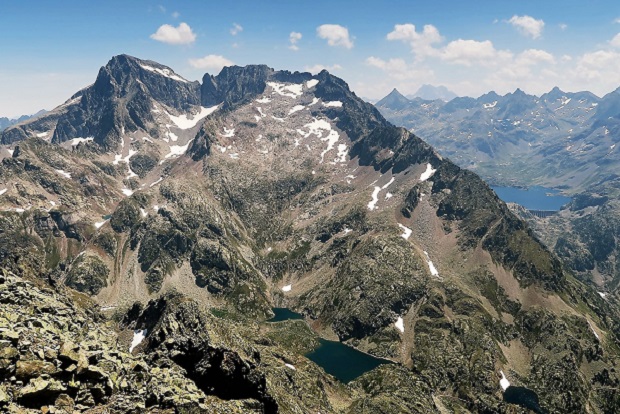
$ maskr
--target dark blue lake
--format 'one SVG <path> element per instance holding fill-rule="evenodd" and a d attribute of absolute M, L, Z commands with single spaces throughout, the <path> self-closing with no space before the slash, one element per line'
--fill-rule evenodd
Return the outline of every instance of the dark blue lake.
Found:
<path fill-rule="evenodd" d="M 562 195 L 556 190 L 538 186 L 528 188 L 504 187 L 492 187 L 500 199 L 506 202 L 511 202 L 519 204 L 529 210 L 552 210 L 557 211 L 565 204 L 571 201 L 571 198 Z"/>
<path fill-rule="evenodd" d="M 320 339 L 319 345 L 316 349 L 305 355 L 309 359 L 314 362 L 343 383 L 347 383 L 365 373 L 383 364 L 392 363 L 391 361 L 374 357 L 359 351 L 340 342 Z M 278 322 L 288 320 L 296 320 L 303 319 L 303 315 L 292 311 L 286 308 L 271 308 L 275 316 L 267 322 Z"/>
<path fill-rule="evenodd" d="M 547 414 L 546 410 L 540 407 L 538 395 L 535 392 L 524 387 L 513 386 L 509 386 L 503 393 L 503 398 L 507 403 L 515 404 L 533 411 L 538 414 Z"/>
<path fill-rule="evenodd" d="M 289 320 L 302 320 L 305 318 L 301 314 L 294 312 L 289 309 L 285 308 L 272 308 L 272 310 L 275 314 L 273 318 L 269 319 L 268 322 L 277 322 Z"/>
<path fill-rule="evenodd" d="M 328 373 L 332 375 L 342 382 L 347 383 L 382 364 L 391 363 L 390 361 L 374 357 L 359 351 L 353 348 L 336 341 L 329 341 L 321 338 L 319 347 L 305 356 L 320 366 Z"/>

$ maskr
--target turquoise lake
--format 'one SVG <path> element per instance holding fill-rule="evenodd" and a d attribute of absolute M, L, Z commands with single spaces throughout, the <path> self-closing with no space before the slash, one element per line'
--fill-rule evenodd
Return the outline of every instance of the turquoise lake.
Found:
<path fill-rule="evenodd" d="M 571 201 L 571 198 L 560 194 L 557 190 L 538 186 L 528 188 L 504 187 L 497 186 L 492 188 L 503 202 L 511 202 L 519 204 L 529 210 L 549 210 L 558 211 L 565 204 Z"/>

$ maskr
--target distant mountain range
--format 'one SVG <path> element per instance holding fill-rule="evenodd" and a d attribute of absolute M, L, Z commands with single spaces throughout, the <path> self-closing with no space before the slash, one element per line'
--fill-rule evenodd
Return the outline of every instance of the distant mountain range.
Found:
<path fill-rule="evenodd" d="M 11 126 L 30 119 L 37 117 L 47 112 L 45 110 L 41 110 L 36 113 L 32 115 L 23 115 L 17 118 L 0 117 L 0 132 L 7 128 Z"/>
<path fill-rule="evenodd" d="M 457 95 L 444 86 L 436 86 L 425 84 L 420 87 L 415 93 L 411 95 L 407 95 L 408 99 L 420 98 L 426 100 L 436 100 L 438 99 L 446 102 L 451 100 L 457 97 Z"/>
<path fill-rule="evenodd" d="M 620 139 L 620 89 L 600 98 L 590 92 L 571 93 L 562 91 L 557 87 L 540 96 L 528 95 L 520 89 L 502 96 L 492 91 L 478 98 L 459 97 L 446 102 L 441 100 L 409 99 L 395 90 L 377 103 L 377 107 L 387 119 L 397 125 L 404 126 L 422 137 L 438 149 L 440 153 L 453 159 L 457 164 L 475 171 L 492 182 L 517 185 L 545 184 L 577 191 L 615 172 L 617 144 Z"/>

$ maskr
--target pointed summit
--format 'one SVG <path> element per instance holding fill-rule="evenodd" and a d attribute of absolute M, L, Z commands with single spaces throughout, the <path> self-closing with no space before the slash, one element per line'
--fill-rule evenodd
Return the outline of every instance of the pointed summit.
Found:
<path fill-rule="evenodd" d="M 389 109 L 398 110 L 402 109 L 409 105 L 411 101 L 403 95 L 395 88 L 388 94 L 388 95 L 376 103 L 376 106 L 385 108 Z"/>
<path fill-rule="evenodd" d="M 567 94 L 558 87 L 556 85 L 552 90 L 545 94 L 541 95 L 541 100 L 548 102 L 552 102 L 556 100 L 560 99 L 566 95 Z"/>

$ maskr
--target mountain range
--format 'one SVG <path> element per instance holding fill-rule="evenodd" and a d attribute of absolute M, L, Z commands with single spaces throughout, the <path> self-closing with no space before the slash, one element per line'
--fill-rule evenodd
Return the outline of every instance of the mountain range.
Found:
<path fill-rule="evenodd" d="M 0 132 L 9 127 L 10 126 L 23 122 L 32 118 L 34 118 L 43 114 L 47 111 L 43 110 L 42 110 L 32 115 L 23 115 L 19 117 L 16 118 L 0 117 Z"/>
<path fill-rule="evenodd" d="M 429 101 L 418 99 L 409 100 L 395 90 L 376 104 L 384 116 L 396 125 L 401 125 L 424 137 L 443 154 L 449 157 L 460 165 L 478 173 L 493 183 L 512 185 L 543 185 L 562 188 L 572 192 L 586 188 L 615 173 L 614 162 L 616 143 L 620 138 L 618 121 L 620 117 L 620 91 L 616 90 L 600 98 L 589 92 L 567 93 L 556 87 L 540 97 L 526 94 L 520 90 L 501 96 L 492 91 L 478 98 L 460 97 L 447 102 L 439 100 Z"/>
<path fill-rule="evenodd" d="M 317 74 L 273 70 L 265 65 L 232 66 L 192 83 L 159 63 L 120 54 L 102 67 L 93 83 L 50 112 L 6 129 L 0 137 L 0 304 L 0 408 L 10 410 L 107 410 L 112 412 L 351 413 L 542 412 L 610 413 L 618 410 L 620 311 L 616 294 L 602 296 L 592 287 L 576 278 L 540 240 L 526 222 L 508 208 L 479 176 L 453 163 L 408 129 L 392 125 L 375 107 L 357 97 L 344 81 L 324 71 Z M 305 356 L 320 346 L 321 338 L 335 340 L 388 362 L 344 384 Z M 506 105 L 499 97 L 486 96 L 479 116 L 489 110 L 525 114 L 530 98 L 518 90 Z M 467 98 L 457 98 L 446 104 L 431 100 L 427 111 L 439 111 L 452 103 L 463 118 L 476 105 Z M 277 307 L 302 313 L 304 321 L 267 322 Z M 565 102 L 566 111 L 581 115 L 585 101 L 574 108 Z M 411 104 L 390 111 L 409 111 Z M 393 91 L 391 101 L 404 101 Z"/>
<path fill-rule="evenodd" d="M 514 210 L 531 224 L 540 239 L 563 259 L 566 266 L 583 281 L 597 287 L 602 293 L 614 291 L 620 282 L 620 247 L 620 216 L 619 212 L 620 192 L 616 147 L 620 137 L 620 88 L 600 98 L 590 92 L 568 93 L 556 88 L 539 97 L 528 95 L 519 90 L 503 96 L 491 92 L 478 98 L 457 98 L 447 103 L 437 100 L 433 101 L 411 100 L 394 91 L 376 104 L 378 109 L 395 124 L 405 126 L 427 137 L 431 143 L 460 165 L 482 174 L 488 182 L 503 185 L 525 187 L 538 184 L 559 189 L 574 199 L 558 213 L 542 219 L 519 209 Z"/>

